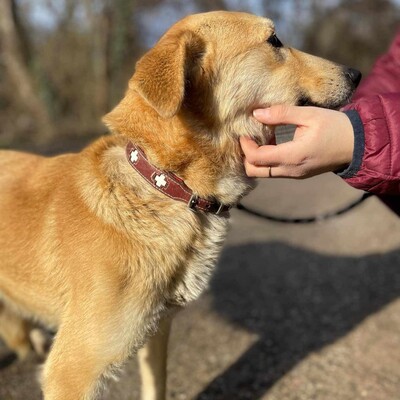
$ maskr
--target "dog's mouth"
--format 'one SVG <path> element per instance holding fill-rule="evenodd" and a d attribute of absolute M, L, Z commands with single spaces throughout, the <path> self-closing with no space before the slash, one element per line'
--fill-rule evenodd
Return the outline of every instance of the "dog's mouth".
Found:
<path fill-rule="evenodd" d="M 318 104 L 319 103 L 314 102 L 309 98 L 305 96 L 303 96 L 299 98 L 296 105 L 299 106 L 314 106 L 318 107 L 322 106 Z"/>
<path fill-rule="evenodd" d="M 317 102 L 313 101 L 310 97 L 303 93 L 302 92 L 297 102 L 297 106 L 312 106 L 331 109 L 338 110 L 349 103 L 352 96 L 355 90 L 358 86 L 362 77 L 361 73 L 357 70 L 350 68 L 343 68 L 343 73 L 346 82 L 345 89 L 326 101 L 321 102 Z"/>
<path fill-rule="evenodd" d="M 300 106 L 311 106 L 330 109 L 337 110 L 349 103 L 351 95 L 349 95 L 343 99 L 339 101 L 329 101 L 325 103 L 316 102 L 310 99 L 309 97 L 305 96 L 301 96 L 295 105 Z"/>

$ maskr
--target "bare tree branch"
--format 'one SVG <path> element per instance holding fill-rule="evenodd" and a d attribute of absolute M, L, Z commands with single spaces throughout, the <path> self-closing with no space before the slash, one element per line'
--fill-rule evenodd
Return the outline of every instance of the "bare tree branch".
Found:
<path fill-rule="evenodd" d="M 53 128 L 45 105 L 36 92 L 31 77 L 23 59 L 19 45 L 19 41 L 12 10 L 15 5 L 12 0 L 0 0 L 0 37 L 3 53 L 2 58 L 6 72 L 12 82 L 19 100 L 34 118 L 36 122 L 38 131 L 37 140 L 44 141 L 51 137 L 53 133 Z"/>

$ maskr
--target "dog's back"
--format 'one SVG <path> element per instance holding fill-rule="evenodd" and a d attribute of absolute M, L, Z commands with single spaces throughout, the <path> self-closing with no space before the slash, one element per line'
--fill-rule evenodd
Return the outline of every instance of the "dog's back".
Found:
<path fill-rule="evenodd" d="M 0 233 L 0 298 L 25 316 L 44 315 L 43 310 L 49 310 L 54 294 L 43 290 L 43 286 L 50 286 L 51 277 L 46 274 L 48 262 L 44 257 L 43 247 L 49 237 L 48 225 L 48 216 L 52 192 L 56 186 L 56 177 L 52 171 L 54 160 L 30 154 L 8 151 L 0 151 L 0 168 L 3 172 L 0 176 Z M 50 321 L 47 316 L 44 321 Z"/>

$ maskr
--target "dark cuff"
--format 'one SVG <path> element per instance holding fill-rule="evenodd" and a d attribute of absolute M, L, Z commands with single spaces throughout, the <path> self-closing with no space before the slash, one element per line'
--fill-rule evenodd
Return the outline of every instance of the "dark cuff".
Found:
<path fill-rule="evenodd" d="M 357 174 L 361 166 L 364 154 L 365 141 L 364 134 L 364 129 L 363 124 L 359 115 L 356 110 L 348 110 L 343 112 L 348 116 L 353 127 L 354 135 L 354 146 L 353 157 L 352 161 L 349 166 L 345 169 L 341 171 L 336 171 L 336 174 L 342 178 L 350 178 Z"/>

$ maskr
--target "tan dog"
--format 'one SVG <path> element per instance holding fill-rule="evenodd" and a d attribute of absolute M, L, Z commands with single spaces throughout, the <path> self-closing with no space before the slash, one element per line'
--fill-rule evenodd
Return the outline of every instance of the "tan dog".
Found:
<path fill-rule="evenodd" d="M 294 104 L 307 103 L 336 108 L 348 99 L 357 83 L 355 71 L 280 45 L 271 20 L 242 13 L 214 12 L 187 17 L 174 25 L 138 63 L 125 96 L 117 107 L 103 119 L 114 135 L 103 137 L 80 152 L 49 158 L 9 151 L 0 152 L 0 334 L 5 341 L 22 359 L 30 349 L 28 320 L 38 321 L 58 331 L 43 371 L 43 391 L 45 400 L 85 400 L 94 398 L 100 378 L 122 364 L 128 357 L 142 347 L 149 335 L 154 333 L 139 354 L 143 383 L 143 399 L 165 399 L 165 371 L 169 318 L 173 310 L 198 297 L 207 284 L 226 234 L 229 213 L 194 211 L 185 203 L 171 198 L 146 181 L 132 166 L 138 153 L 131 151 L 126 156 L 126 146 L 130 141 L 144 150 L 151 164 L 163 171 L 169 171 L 180 177 L 195 195 L 193 209 L 198 198 L 214 201 L 222 211 L 234 204 L 254 185 L 245 175 L 238 139 L 240 135 L 251 135 L 262 143 L 271 136 L 270 131 L 251 117 L 253 108 L 279 103 Z"/>

